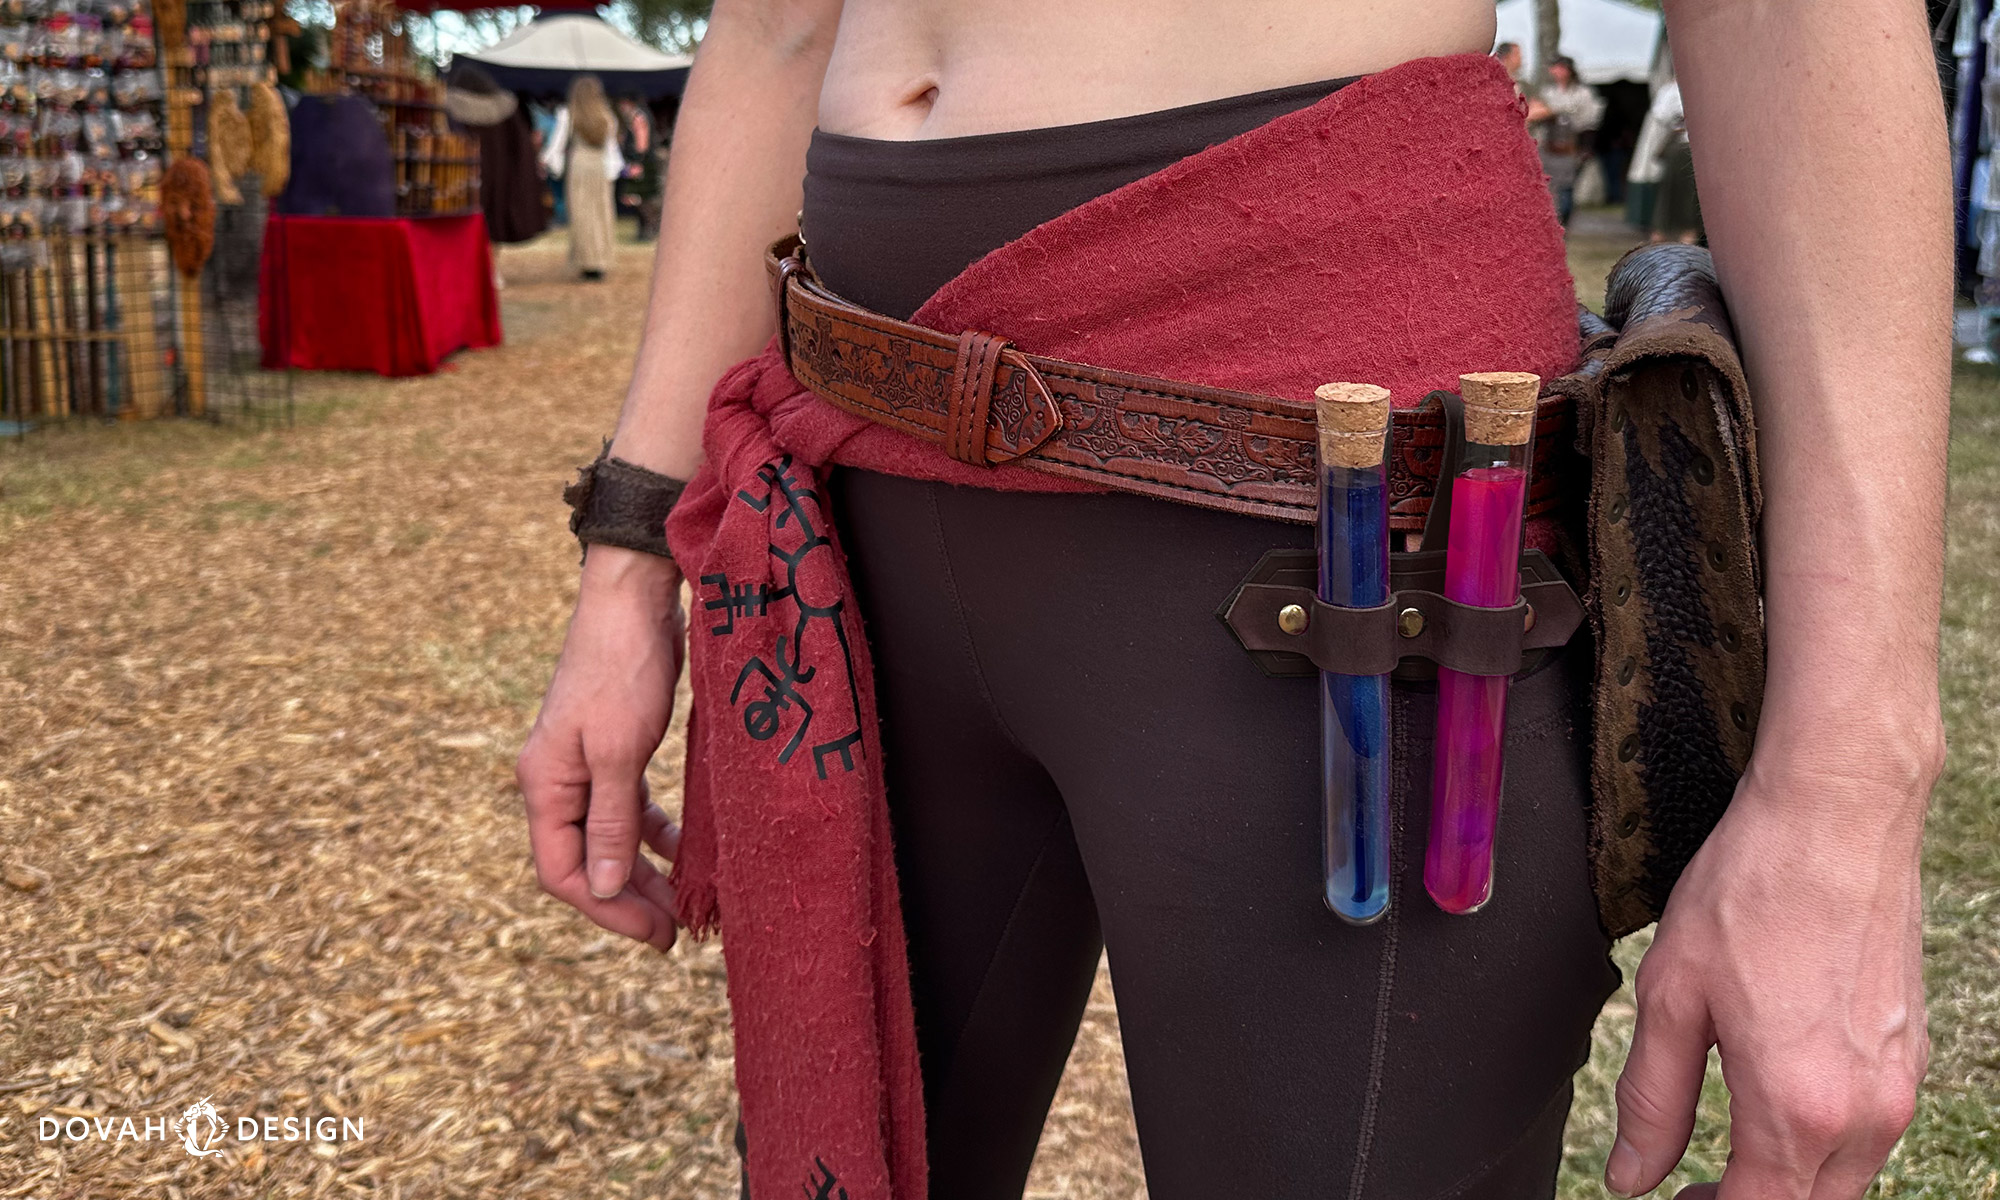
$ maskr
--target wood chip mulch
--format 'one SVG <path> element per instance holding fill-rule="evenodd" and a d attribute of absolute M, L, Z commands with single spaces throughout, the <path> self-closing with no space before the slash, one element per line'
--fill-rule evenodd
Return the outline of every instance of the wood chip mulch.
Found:
<path fill-rule="evenodd" d="M 616 417 L 641 311 L 650 247 L 624 246 L 609 283 L 573 282 L 557 239 L 505 251 L 507 345 L 456 357 L 438 376 L 408 381 L 304 374 L 296 428 L 254 433 L 175 424 L 48 433 L 0 450 L 0 1197 L 734 1197 L 736 1185 L 731 1047 L 720 948 L 684 944 L 664 957 L 609 936 L 537 891 L 529 868 L 511 764 L 560 645 L 576 574 L 558 491 Z M 1101 980 L 1029 1194 L 1066 1199 L 1143 1196 L 1108 988 Z M 219 1155 L 193 1157 L 172 1134 L 121 1141 L 117 1122 L 173 1119 L 205 1097 L 230 1127 Z M 265 1117 L 364 1121 L 361 1141 L 237 1140 L 238 1122 Z M 43 1121 L 111 1121 L 112 1139 L 42 1140 Z M 62 475 L 61 503 L 35 504 L 27 465 Z M 673 803 L 677 772 L 655 765 L 655 793 Z M 659 761 L 679 762 L 678 728 Z"/>

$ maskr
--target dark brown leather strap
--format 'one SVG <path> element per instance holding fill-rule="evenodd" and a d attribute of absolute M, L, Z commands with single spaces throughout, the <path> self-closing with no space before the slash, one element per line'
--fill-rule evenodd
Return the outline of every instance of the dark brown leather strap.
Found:
<path fill-rule="evenodd" d="M 1318 506 L 1314 404 L 1149 377 L 1025 354 L 1001 338 L 975 331 L 952 335 L 901 322 L 850 304 L 817 283 L 795 236 L 773 245 L 767 259 L 778 296 L 781 344 L 797 381 L 839 408 L 941 446 L 957 460 L 985 467 L 1015 462 L 1058 475 L 1210 508 L 1301 523 L 1313 523 Z M 1434 399 L 1397 413 L 1390 483 L 1392 529 L 1421 530 L 1440 464 L 1445 425 Z M 1546 515 L 1574 494 L 1577 477 L 1569 468 L 1571 409 L 1567 395 L 1546 394 L 1538 418 L 1528 515 Z"/>
<path fill-rule="evenodd" d="M 1406 679 L 1427 677 L 1424 662 L 1475 675 L 1510 675 L 1538 664 L 1540 651 L 1566 645 L 1585 619 L 1581 601 L 1544 553 L 1531 550 L 1523 553 L 1521 602 L 1503 609 L 1460 605 L 1443 595 L 1445 555 L 1441 550 L 1391 556 L 1393 594 L 1387 604 L 1371 609 L 1348 609 L 1324 604 L 1313 589 L 1317 558 L 1312 550 L 1270 550 L 1216 613 L 1263 670 L 1277 676 L 1305 674 L 1316 669 L 1351 675 L 1395 674 Z"/>
<path fill-rule="evenodd" d="M 1227 621 L 1248 651 L 1302 654 L 1321 670 L 1350 675 L 1390 675 L 1405 658 L 1420 658 L 1466 674 L 1500 676 L 1523 670 L 1525 652 L 1565 645 L 1582 622 L 1582 606 L 1565 582 L 1524 583 L 1521 601 L 1507 609 L 1466 606 L 1432 591 L 1398 591 L 1387 604 L 1366 610 L 1325 605 L 1311 589 L 1281 584 L 1245 584 L 1234 598 Z M 1293 606 L 1304 611 L 1302 626 L 1292 633 L 1280 615 Z"/>

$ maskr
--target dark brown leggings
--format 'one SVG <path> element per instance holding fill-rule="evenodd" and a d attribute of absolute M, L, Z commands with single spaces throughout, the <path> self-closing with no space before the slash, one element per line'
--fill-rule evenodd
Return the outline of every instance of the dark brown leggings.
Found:
<path fill-rule="evenodd" d="M 925 1082 L 934 1200 L 1018 1200 L 1104 947 L 1108 951 L 1151 1200 L 1526 1198 L 1552 1194 L 1573 1073 L 1586 1059 L 1594 1015 L 1617 982 L 1588 885 L 1585 842 L 1587 646 L 1581 641 L 1514 687 L 1495 899 L 1476 916 L 1446 917 L 1421 888 L 1435 687 L 1398 687 L 1393 700 L 1395 895 L 1389 916 L 1368 929 L 1344 925 L 1322 904 L 1316 681 L 1263 677 L 1212 612 L 1268 548 L 1309 545 L 1309 530 L 1121 494 L 1074 496 L 999 493 L 838 470 L 829 485 L 874 655 Z M 1093 195 L 1324 94 L 1331 83 L 1094 125 L 921 144 L 816 138 L 804 221 L 818 270 L 833 289 L 903 316 L 976 256 Z M 976 190 L 984 217 L 950 202 Z"/>

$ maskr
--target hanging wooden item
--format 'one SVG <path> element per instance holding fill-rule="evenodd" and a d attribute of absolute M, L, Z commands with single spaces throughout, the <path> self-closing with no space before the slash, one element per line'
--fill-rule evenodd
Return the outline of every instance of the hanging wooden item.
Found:
<path fill-rule="evenodd" d="M 253 137 L 250 119 L 237 104 L 232 90 L 219 88 L 209 97 L 208 159 L 217 199 L 225 205 L 241 205 L 243 198 L 236 182 L 251 166 L 253 159 Z"/>
<path fill-rule="evenodd" d="M 198 275 L 212 253 L 215 217 L 214 205 L 210 196 L 209 167 L 198 159 L 182 158 L 174 162 L 165 172 L 161 184 L 161 206 L 163 230 L 177 269 L 184 276 Z"/>
<path fill-rule="evenodd" d="M 178 289 L 181 332 L 182 362 L 188 383 L 189 413 L 200 416 L 205 410 L 205 373 L 199 276 L 213 249 L 215 212 L 211 191 L 211 176 L 208 166 L 196 159 L 180 158 L 167 168 L 161 184 L 161 211 L 164 234 L 180 277 Z"/>
<path fill-rule="evenodd" d="M 269 83 L 258 83 L 249 89 L 249 124 L 252 144 L 251 167 L 259 176 L 262 193 L 267 197 L 274 197 L 283 191 L 289 179 L 291 146 L 289 116 L 277 89 Z"/>

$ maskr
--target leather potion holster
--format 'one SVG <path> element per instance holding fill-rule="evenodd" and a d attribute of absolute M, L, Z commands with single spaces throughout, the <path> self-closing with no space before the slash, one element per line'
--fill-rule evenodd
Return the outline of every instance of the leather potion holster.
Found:
<path fill-rule="evenodd" d="M 1222 605 L 1217 615 L 1268 674 L 1391 674 L 1405 681 L 1433 676 L 1438 665 L 1473 674 L 1509 675 L 1530 670 L 1589 620 L 1597 657 L 1592 696 L 1590 855 L 1600 919 L 1613 937 L 1656 921 L 1683 869 L 1725 811 L 1748 760 L 1763 692 L 1765 651 L 1757 529 L 1761 505 L 1751 404 L 1741 362 L 1706 249 L 1660 244 L 1628 253 L 1609 276 L 1605 318 L 1583 311 L 1584 356 L 1579 368 L 1545 386 L 1544 405 L 1563 400 L 1576 417 L 1566 473 L 1589 481 L 1558 514 L 1564 528 L 1557 554 L 1523 553 L 1521 602 L 1505 610 L 1459 605 L 1441 595 L 1451 477 L 1442 470 L 1424 527 L 1423 550 L 1391 555 L 1391 601 L 1377 609 L 1351 610 L 1322 604 L 1316 597 L 1314 551 L 1273 550 Z M 1422 408 L 1438 408 L 1447 465 L 1461 428 L 1455 395 L 1434 392 Z"/>

